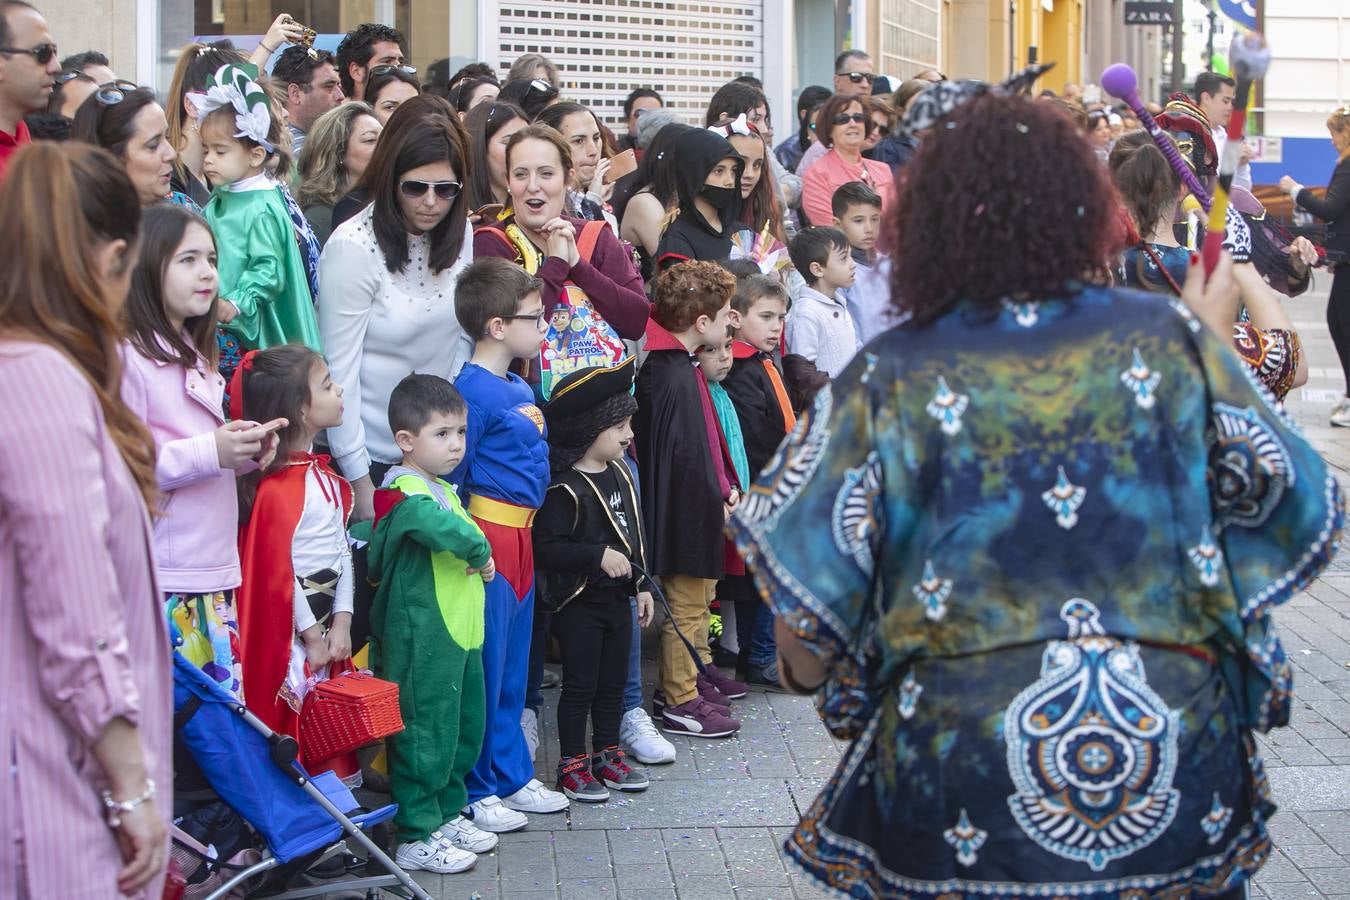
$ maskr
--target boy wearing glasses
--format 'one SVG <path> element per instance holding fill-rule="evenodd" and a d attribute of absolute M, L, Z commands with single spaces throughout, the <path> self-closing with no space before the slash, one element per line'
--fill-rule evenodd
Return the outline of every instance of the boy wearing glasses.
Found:
<path fill-rule="evenodd" d="M 26 3 L 0 0 L 0 180 L 2 180 L 10 157 L 31 139 L 23 117 L 46 109 L 56 76 L 61 72 L 56 47 L 45 20 L 38 11 Z"/>
<path fill-rule="evenodd" d="M 521 727 L 531 642 L 535 593 L 532 524 L 549 485 L 549 455 L 544 418 L 529 384 L 509 369 L 518 360 L 535 359 L 548 322 L 541 296 L 542 283 L 509 260 L 489 257 L 475 260 L 456 280 L 455 313 L 466 335 L 475 340 L 475 351 L 454 382 L 468 406 L 466 454 L 449 478 L 467 500 L 468 511 L 490 542 L 498 576 L 486 586 L 483 655 L 486 725 L 481 754 L 466 781 L 470 803 L 464 813 L 478 830 L 501 833 L 518 830 L 529 822 L 523 813 L 555 813 L 567 808 L 568 799 L 535 780 L 533 762 Z"/>

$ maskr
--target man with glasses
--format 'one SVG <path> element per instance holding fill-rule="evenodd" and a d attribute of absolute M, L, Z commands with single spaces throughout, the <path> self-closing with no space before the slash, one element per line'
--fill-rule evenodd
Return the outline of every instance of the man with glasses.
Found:
<path fill-rule="evenodd" d="M 365 85 L 369 78 L 370 70 L 378 66 L 390 66 L 403 67 L 405 60 L 405 41 L 400 32 L 390 26 L 372 23 L 363 23 L 348 33 L 337 48 L 336 65 L 344 95 L 353 100 L 365 100 Z M 415 74 L 416 70 L 410 68 L 410 74 Z"/>
<path fill-rule="evenodd" d="M 331 54 L 322 50 L 315 51 L 312 57 L 307 47 L 291 46 L 282 52 L 273 67 L 272 76 L 275 84 L 283 87 L 286 93 L 285 101 L 292 138 L 293 156 L 299 157 L 308 131 L 319 117 L 343 103 L 344 95 L 338 71 Z"/>
<path fill-rule="evenodd" d="M 13 153 L 31 139 L 23 116 L 45 109 L 61 69 L 56 46 L 43 16 L 33 7 L 22 0 L 0 0 L 0 180 Z"/>
<path fill-rule="evenodd" d="M 836 59 L 834 83 L 835 93 L 856 96 L 868 96 L 872 93 L 873 73 L 873 61 L 869 54 L 859 48 L 843 51 Z"/>

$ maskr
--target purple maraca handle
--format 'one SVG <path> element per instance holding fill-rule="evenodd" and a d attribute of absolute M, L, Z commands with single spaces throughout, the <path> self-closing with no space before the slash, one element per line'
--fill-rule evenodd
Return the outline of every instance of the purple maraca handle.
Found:
<path fill-rule="evenodd" d="M 1157 123 L 1142 102 L 1137 90 L 1137 76 L 1131 67 L 1121 62 L 1107 68 L 1101 75 L 1101 85 L 1108 93 L 1122 100 L 1130 107 L 1190 192 L 1207 211 L 1210 207 L 1211 201 L 1208 193 L 1195 174 L 1182 158 L 1174 143 Z"/>

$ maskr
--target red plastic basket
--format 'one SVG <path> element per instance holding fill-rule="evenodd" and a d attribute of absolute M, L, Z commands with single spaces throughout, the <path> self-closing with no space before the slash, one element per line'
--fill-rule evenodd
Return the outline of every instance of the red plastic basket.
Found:
<path fill-rule="evenodd" d="M 306 703 L 301 723 L 306 757 L 312 760 L 326 760 L 402 731 L 404 727 L 399 706 L 399 693 L 397 684 L 363 673 L 351 672 L 321 682 L 315 687 Z"/>

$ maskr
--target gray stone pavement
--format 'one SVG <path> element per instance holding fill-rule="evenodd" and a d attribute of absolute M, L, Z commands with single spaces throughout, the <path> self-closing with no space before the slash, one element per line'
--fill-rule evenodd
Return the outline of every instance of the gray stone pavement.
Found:
<path fill-rule="evenodd" d="M 532 817 L 528 830 L 503 837 L 498 851 L 481 857 L 474 871 L 451 877 L 417 877 L 435 897 L 517 900 L 675 900 L 786 900 L 830 896 L 784 865 L 778 847 L 834 768 L 844 747 L 824 730 L 807 698 L 753 692 L 735 706 L 744 728 L 735 738 L 715 741 L 675 739 L 679 757 L 674 765 L 650 767 L 651 789 L 594 806 L 574 803 L 566 814 Z M 1323 897 L 1350 900 L 1350 552 L 1345 552 L 1324 577 L 1275 615 L 1297 674 L 1293 724 L 1261 739 L 1279 811 L 1271 826 L 1278 849 L 1257 878 L 1251 896 L 1276 900 Z M 1350 488 L 1350 429 L 1330 429 L 1326 416 L 1344 386 L 1323 318 L 1329 277 L 1321 276 L 1320 290 L 1289 304 L 1312 365 L 1309 383 L 1288 398 L 1291 412 Z M 542 717 L 539 779 L 551 785 L 558 752 L 552 717 L 558 691 L 545 692 L 548 709 Z"/>

